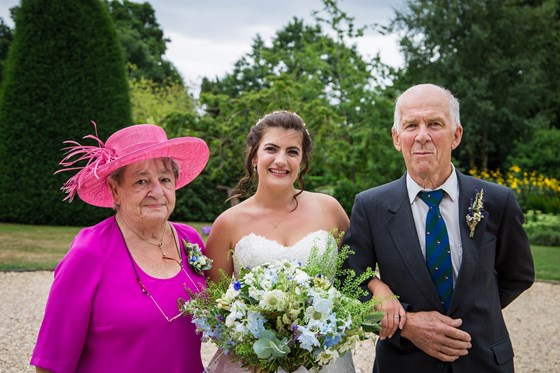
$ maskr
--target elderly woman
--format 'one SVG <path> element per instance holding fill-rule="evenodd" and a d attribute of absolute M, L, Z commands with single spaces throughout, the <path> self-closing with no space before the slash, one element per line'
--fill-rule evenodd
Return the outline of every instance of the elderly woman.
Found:
<path fill-rule="evenodd" d="M 198 292 L 206 286 L 201 270 L 206 268 L 204 262 L 188 261 L 189 253 L 204 246 L 196 230 L 188 226 L 167 221 L 176 203 L 175 191 L 192 181 L 203 169 L 209 157 L 208 147 L 202 139 L 188 137 L 169 139 L 159 126 L 145 124 L 123 128 L 109 137 L 105 145 L 95 136 L 86 136 L 97 140 L 99 146 L 82 146 L 74 142 L 61 164 L 69 169 L 77 161 L 88 160 L 87 165 L 68 181 L 63 188 L 71 201 L 75 194 L 91 205 L 114 209 L 116 214 L 92 227 L 81 230 L 73 241 L 70 250 L 57 267 L 31 364 L 37 367 L 37 371 L 68 372 L 203 372 L 200 354 L 201 342 L 189 317 L 179 317 L 178 298 L 188 299 L 190 292 Z"/>

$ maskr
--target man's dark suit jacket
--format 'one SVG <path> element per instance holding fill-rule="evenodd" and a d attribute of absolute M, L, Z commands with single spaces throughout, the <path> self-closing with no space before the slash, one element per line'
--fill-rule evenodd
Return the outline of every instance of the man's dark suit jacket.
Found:
<path fill-rule="evenodd" d="M 408 312 L 436 311 L 454 318 L 462 318 L 461 329 L 471 334 L 472 346 L 467 356 L 461 357 L 452 363 L 444 363 L 424 353 L 397 332 L 391 339 L 377 340 L 374 372 L 390 373 L 395 372 L 445 372 L 464 373 L 513 372 L 513 349 L 501 310 L 509 304 L 534 282 L 534 266 L 528 239 L 523 227 L 523 214 L 510 189 L 502 186 L 477 179 L 457 172 L 459 188 L 459 217 L 462 247 L 462 262 L 456 282 L 449 310 L 445 311 L 439 299 L 429 274 L 421 249 L 406 188 L 406 175 L 396 181 L 364 191 L 356 196 L 349 227 L 342 244 L 348 245 L 355 251 L 355 255 L 349 257 L 345 264 L 360 274 L 368 266 L 373 268 L 377 265 L 381 279 L 391 288 Z M 468 208 L 478 191 L 484 188 L 484 218 L 477 225 L 473 239 L 469 237 L 470 231 L 466 223 Z"/>

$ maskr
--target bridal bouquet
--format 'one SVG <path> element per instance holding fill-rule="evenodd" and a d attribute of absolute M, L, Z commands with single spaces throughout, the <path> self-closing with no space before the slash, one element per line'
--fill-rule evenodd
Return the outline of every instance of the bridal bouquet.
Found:
<path fill-rule="evenodd" d="M 366 293 L 358 285 L 375 274 L 371 269 L 359 277 L 349 270 L 341 270 L 342 263 L 351 251 L 344 247 L 339 254 L 335 238 L 321 255 L 314 246 L 306 265 L 287 259 L 242 270 L 238 279 L 225 277 L 216 284 L 210 283 L 206 291 L 193 295 L 192 299 L 180 304 L 183 313 L 191 316 L 204 341 L 211 340 L 226 354 L 231 354 L 233 361 L 241 360 L 244 366 L 257 367 L 266 372 L 276 372 L 280 367 L 290 373 L 301 367 L 308 369 L 317 368 L 328 363 L 353 348 L 356 343 L 369 337 L 380 329 L 379 323 L 383 315 L 372 310 L 376 303 L 375 299 L 362 303 L 357 299 Z M 336 272 L 347 280 L 341 282 L 336 276 Z"/>

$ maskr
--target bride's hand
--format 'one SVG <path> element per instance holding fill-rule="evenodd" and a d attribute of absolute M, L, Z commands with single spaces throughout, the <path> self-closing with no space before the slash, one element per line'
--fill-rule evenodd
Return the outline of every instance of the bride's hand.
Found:
<path fill-rule="evenodd" d="M 368 282 L 368 287 L 375 297 L 379 299 L 381 303 L 375 307 L 377 311 L 382 311 L 384 315 L 381 321 L 382 328 L 379 334 L 379 338 L 382 340 L 388 337 L 392 337 L 397 328 L 402 329 L 406 321 L 406 312 L 390 288 L 378 278 L 376 277 Z"/>

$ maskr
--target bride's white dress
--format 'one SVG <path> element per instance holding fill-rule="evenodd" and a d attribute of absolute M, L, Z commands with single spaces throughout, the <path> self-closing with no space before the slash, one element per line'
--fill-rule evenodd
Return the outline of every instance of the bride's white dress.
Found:
<path fill-rule="evenodd" d="M 307 235 L 292 246 L 285 246 L 273 240 L 252 233 L 242 237 L 235 246 L 234 253 L 234 273 L 237 277 L 240 268 L 249 267 L 249 268 L 266 263 L 272 263 L 285 258 L 298 260 L 304 265 L 307 261 L 312 247 L 316 246 L 321 254 L 327 246 L 327 242 L 334 239 L 329 232 L 322 230 L 318 230 Z M 234 373 L 249 372 L 246 368 L 241 367 L 240 363 L 231 362 L 228 355 L 222 354 L 219 350 L 211 360 L 208 369 L 209 372 L 220 373 Z M 320 373 L 351 373 L 355 371 L 351 353 L 349 351 L 341 357 L 322 367 Z"/>

